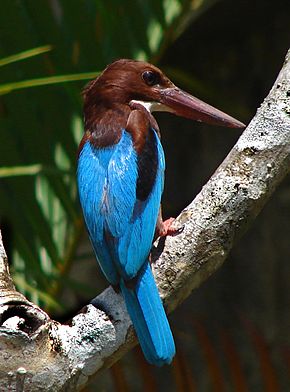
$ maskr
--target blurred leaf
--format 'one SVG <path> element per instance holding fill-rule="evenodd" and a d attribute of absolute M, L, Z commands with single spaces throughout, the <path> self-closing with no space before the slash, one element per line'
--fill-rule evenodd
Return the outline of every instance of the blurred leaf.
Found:
<path fill-rule="evenodd" d="M 34 165 L 20 166 L 8 167 L 4 167 L 0 168 L 0 176 L 1 178 L 18 176 L 29 175 L 34 175 L 39 173 L 43 171 L 43 166 L 40 164 L 36 164 Z"/>
<path fill-rule="evenodd" d="M 134 359 L 136 360 L 136 364 L 138 367 L 139 372 L 142 378 L 142 384 L 144 391 L 157 392 L 158 388 L 156 380 L 154 376 L 154 373 L 152 365 L 151 365 L 145 360 L 144 355 L 139 345 L 134 349 Z"/>
<path fill-rule="evenodd" d="M 257 355 L 257 363 L 259 364 L 261 373 L 262 383 L 264 387 L 263 390 L 269 392 L 280 391 L 280 386 L 278 381 L 277 372 L 272 362 L 270 347 L 269 348 L 264 336 L 249 319 L 241 315 L 240 316 L 241 321 L 250 339 L 254 349 Z"/>
<path fill-rule="evenodd" d="M 176 386 L 176 390 L 182 392 L 193 392 L 197 391 L 196 382 L 194 379 L 193 374 L 189 366 L 189 364 L 182 352 L 181 347 L 179 347 L 178 350 L 177 354 L 173 361 L 172 366 L 172 371 L 173 373 Z"/>
<path fill-rule="evenodd" d="M 225 381 L 218 356 L 215 350 L 215 348 L 211 341 L 203 324 L 199 321 L 195 320 L 194 323 L 194 327 L 205 361 L 209 377 L 211 381 L 212 390 L 216 392 L 224 391 L 225 387 Z"/>
<path fill-rule="evenodd" d="M 40 291 L 35 287 L 30 284 L 25 280 L 23 278 L 20 274 L 14 274 L 13 278 L 16 285 L 23 287 L 26 291 L 31 293 L 32 295 L 32 299 L 36 301 L 37 302 L 42 301 L 48 305 L 49 306 L 58 310 L 63 310 L 63 306 L 53 298 L 47 294 L 42 291 Z"/>
<path fill-rule="evenodd" d="M 48 174 L 52 174 L 61 176 L 67 174 L 73 175 L 72 174 L 69 170 L 64 170 L 60 171 L 60 170 L 54 167 L 46 167 L 40 164 L 35 164 L 33 165 L 22 166 L 6 167 L 1 167 L 0 170 L 0 178 L 19 176 L 26 176 L 26 175 L 30 176 L 30 175 L 34 176 L 37 174 L 45 173 Z"/>
<path fill-rule="evenodd" d="M 76 74 L 64 75 L 60 75 L 51 77 L 47 77 L 22 81 L 3 84 L 0 85 L 0 95 L 7 94 L 15 90 L 41 86 L 46 86 L 52 84 L 57 84 L 69 82 L 76 81 L 86 80 L 94 78 L 100 73 L 97 72 L 87 72 L 89 73 Z"/>
<path fill-rule="evenodd" d="M 115 386 L 115 390 L 119 392 L 126 392 L 130 391 L 125 375 L 122 364 L 121 362 L 116 362 L 110 369 Z"/>
<path fill-rule="evenodd" d="M 39 47 L 35 48 L 18 53 L 14 55 L 9 56 L 5 58 L 0 59 L 0 66 L 3 66 L 11 63 L 20 61 L 37 55 L 45 53 L 53 49 L 51 45 L 47 45 Z"/>
<path fill-rule="evenodd" d="M 225 355 L 226 359 L 226 363 L 229 368 L 233 386 L 233 390 L 237 392 L 246 392 L 249 390 L 244 372 L 242 366 L 242 364 L 238 350 L 238 347 L 236 347 L 228 331 L 224 330 L 221 333 L 221 337 L 223 348 Z"/>

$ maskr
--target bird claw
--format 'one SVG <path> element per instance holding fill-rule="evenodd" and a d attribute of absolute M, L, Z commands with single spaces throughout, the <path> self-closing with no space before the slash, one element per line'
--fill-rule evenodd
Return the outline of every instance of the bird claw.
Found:
<path fill-rule="evenodd" d="M 159 227 L 158 234 L 159 237 L 170 236 L 175 236 L 181 233 L 184 229 L 184 225 L 178 228 L 174 227 L 175 218 L 170 218 L 164 221 L 163 220 L 161 227 Z"/>

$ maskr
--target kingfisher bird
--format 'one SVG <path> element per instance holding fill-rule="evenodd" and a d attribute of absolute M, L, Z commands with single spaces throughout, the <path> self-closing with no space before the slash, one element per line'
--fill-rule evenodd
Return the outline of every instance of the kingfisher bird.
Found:
<path fill-rule="evenodd" d="M 84 124 L 85 132 L 79 147 L 77 177 L 80 202 L 90 239 L 100 268 L 111 285 L 121 291 L 143 352 L 147 361 L 158 366 L 170 363 L 175 354 L 175 344 L 167 318 L 152 272 L 150 262 L 150 251 L 155 237 L 176 234 L 172 219 L 163 222 L 161 210 L 161 197 L 163 190 L 165 163 L 159 128 L 155 119 L 151 113 L 155 111 L 167 111 L 190 119 L 228 127 L 243 128 L 244 124 L 194 97 L 175 86 L 161 70 L 148 62 L 120 59 L 107 66 L 103 72 L 86 86 L 83 92 L 84 102 Z"/>

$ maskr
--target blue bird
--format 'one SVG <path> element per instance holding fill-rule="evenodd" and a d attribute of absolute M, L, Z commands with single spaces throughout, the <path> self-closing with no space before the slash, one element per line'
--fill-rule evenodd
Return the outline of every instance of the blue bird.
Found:
<path fill-rule="evenodd" d="M 84 115 L 85 133 L 79 147 L 77 179 L 80 201 L 89 235 L 98 262 L 107 280 L 115 287 L 119 287 L 123 296 L 143 352 L 148 362 L 159 366 L 170 363 L 175 353 L 175 344 L 162 302 L 150 267 L 149 256 L 153 240 L 157 236 L 175 234 L 171 219 L 163 223 L 160 206 L 163 188 L 165 163 L 158 125 L 151 112 L 156 111 L 168 111 L 184 117 L 213 124 L 239 128 L 245 125 L 177 88 L 159 69 L 149 63 L 122 59 L 110 64 L 97 79 L 90 82 L 84 90 Z"/>

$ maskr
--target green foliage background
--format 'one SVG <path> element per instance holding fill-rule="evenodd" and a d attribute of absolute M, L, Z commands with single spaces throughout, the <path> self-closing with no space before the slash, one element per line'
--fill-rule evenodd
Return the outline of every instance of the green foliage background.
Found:
<path fill-rule="evenodd" d="M 13 278 L 19 289 L 36 303 L 48 305 L 52 310 L 60 305 L 54 295 L 65 285 L 69 284 L 78 289 L 77 283 L 70 280 L 67 273 L 72 263 L 76 258 L 75 252 L 83 230 L 83 224 L 77 199 L 75 176 L 77 146 L 82 136 L 81 90 L 84 83 L 66 83 L 71 81 L 91 79 L 110 62 L 117 58 L 124 57 L 156 61 L 166 47 L 170 44 L 189 21 L 193 11 L 191 2 L 185 0 L 143 1 L 53 1 L 39 2 L 31 1 L 2 1 L 1 23 L 1 82 L 0 88 L 2 113 L 1 124 L 1 176 L 3 184 L 0 195 L 1 217 L 11 223 L 12 239 Z"/>

